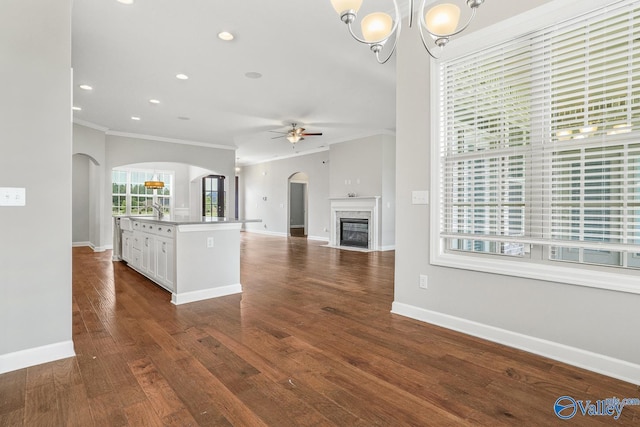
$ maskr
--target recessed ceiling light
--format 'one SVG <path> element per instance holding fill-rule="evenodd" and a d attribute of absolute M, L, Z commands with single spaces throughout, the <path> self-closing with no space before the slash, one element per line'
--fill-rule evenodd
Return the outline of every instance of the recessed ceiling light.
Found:
<path fill-rule="evenodd" d="M 186 75 L 181 73 L 176 75 L 176 78 L 182 80 L 186 80 L 190 78 Z"/>
<path fill-rule="evenodd" d="M 72 109 L 74 111 L 81 111 L 82 109 L 81 107 L 73 106 Z"/>
<path fill-rule="evenodd" d="M 156 105 L 160 103 L 160 101 L 156 99 L 151 99 L 150 98 L 149 103 L 153 104 L 157 104 Z"/>
<path fill-rule="evenodd" d="M 130 5 L 134 3 L 134 0 L 117 0 L 119 3 L 127 5 Z"/>
<path fill-rule="evenodd" d="M 131 116 L 131 119 L 135 121 L 140 121 L 141 119 L 140 117 L 136 116 Z"/>
<path fill-rule="evenodd" d="M 90 91 L 94 88 L 91 86 L 86 84 L 82 84 L 78 86 L 81 87 L 79 88 L 87 91 Z"/>
<path fill-rule="evenodd" d="M 252 79 L 258 79 L 262 77 L 262 74 L 258 72 L 247 72 L 246 74 L 245 72 L 245 77 Z"/>
<path fill-rule="evenodd" d="M 224 41 L 230 41 L 234 39 L 234 35 L 232 33 L 225 31 L 221 31 L 223 32 L 218 33 L 218 38 Z"/>

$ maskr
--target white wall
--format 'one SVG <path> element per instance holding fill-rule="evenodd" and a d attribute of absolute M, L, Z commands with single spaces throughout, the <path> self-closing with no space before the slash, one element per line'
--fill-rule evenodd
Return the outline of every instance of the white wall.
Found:
<path fill-rule="evenodd" d="M 433 190 L 429 171 L 431 141 L 429 87 L 430 77 L 429 60 L 416 31 L 404 31 L 397 53 L 397 124 L 396 147 L 397 163 L 396 258 L 394 311 L 506 343 L 625 379 L 640 382 L 640 351 L 640 336 L 633 325 L 640 325 L 640 295 L 608 291 L 584 287 L 433 266 L 429 262 L 429 243 L 430 235 L 428 206 L 411 205 L 411 190 Z M 546 2 L 542 0 L 526 2 L 507 0 L 492 0 L 483 4 L 478 13 L 480 25 L 495 22 Z M 418 287 L 420 273 L 428 275 L 428 290 L 423 290 Z"/>
<path fill-rule="evenodd" d="M 241 208 L 240 217 L 251 219 L 262 219 L 262 223 L 248 223 L 245 228 L 250 231 L 283 235 L 288 235 L 289 229 L 287 222 L 288 204 L 288 183 L 289 177 L 298 172 L 304 172 L 308 177 L 308 237 L 314 239 L 329 240 L 329 218 L 329 151 L 322 152 L 243 167 L 239 174 L 240 198 L 243 202 Z"/>
<path fill-rule="evenodd" d="M 395 236 L 396 232 L 395 228 L 396 212 L 396 152 L 395 137 L 384 136 L 382 146 L 382 183 L 381 216 L 380 220 L 381 224 L 381 240 L 380 244 L 382 248 L 395 248 Z"/>
<path fill-rule="evenodd" d="M 331 145 L 330 150 L 330 191 L 331 197 L 346 197 L 350 193 L 354 193 L 358 196 L 381 196 L 380 204 L 381 208 L 379 221 L 380 245 L 383 249 L 393 249 L 395 244 L 395 176 L 396 170 L 395 147 L 395 137 L 390 135 L 376 135 L 355 140 Z"/>
<path fill-rule="evenodd" d="M 87 156 L 79 154 L 75 154 L 72 159 L 73 161 L 72 184 L 72 241 L 74 245 L 88 245 L 90 240 L 90 165 L 91 161 Z"/>
<path fill-rule="evenodd" d="M 358 196 L 382 196 L 382 153 L 385 136 L 377 135 L 331 145 L 330 149 L 330 197 L 347 197 L 347 193 L 354 193 Z"/>
<path fill-rule="evenodd" d="M 0 373 L 73 355 L 72 325 L 71 274 L 72 158 L 71 141 L 71 0 L 22 0 L 0 2 L 0 116 L 2 120 L 0 127 L 0 187 L 26 187 L 26 207 L 0 207 L 1 240 L 0 249 Z"/>
<path fill-rule="evenodd" d="M 84 126 L 73 124 L 73 149 L 74 157 L 81 155 L 86 157 L 89 161 L 89 174 L 88 178 L 89 194 L 87 218 L 89 226 L 89 236 L 88 241 L 90 246 L 95 250 L 101 251 L 107 249 L 100 243 L 108 239 L 102 235 L 108 231 L 102 225 L 102 220 L 101 216 L 105 205 L 111 203 L 110 198 L 105 200 L 102 193 L 105 183 L 105 173 L 104 166 L 106 154 L 105 151 L 105 136 L 104 131 L 94 129 Z M 79 217 L 81 213 L 74 210 L 74 216 Z M 74 195 L 74 205 L 77 203 L 83 203 L 76 200 Z M 73 179 L 75 185 L 77 185 L 75 175 Z"/>

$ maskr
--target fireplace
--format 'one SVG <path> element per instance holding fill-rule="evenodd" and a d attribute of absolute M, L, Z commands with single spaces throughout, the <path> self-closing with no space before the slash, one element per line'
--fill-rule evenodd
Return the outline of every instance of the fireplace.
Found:
<path fill-rule="evenodd" d="M 350 246 L 364 248 L 369 248 L 369 220 L 362 218 L 344 218 L 340 218 L 340 246 Z"/>
<path fill-rule="evenodd" d="M 379 220 L 379 212 L 380 196 L 360 197 L 331 198 L 331 220 L 330 239 L 329 246 L 338 247 L 349 248 L 353 250 L 380 250 L 379 243 L 380 239 Z M 348 223 L 346 232 L 347 242 L 345 242 L 344 227 L 345 222 Z"/>

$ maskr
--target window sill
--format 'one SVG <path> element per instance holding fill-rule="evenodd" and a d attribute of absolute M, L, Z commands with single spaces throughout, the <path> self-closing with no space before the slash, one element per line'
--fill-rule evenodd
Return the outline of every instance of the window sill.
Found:
<path fill-rule="evenodd" d="M 591 269 L 586 269 L 578 265 L 574 267 L 563 265 L 555 265 L 548 263 L 537 263 L 527 260 L 517 261 L 510 259 L 492 259 L 488 257 L 480 257 L 461 254 L 441 253 L 432 250 L 431 264 L 439 266 L 489 273 L 575 285 L 627 293 L 640 294 L 640 279 L 637 275 L 627 274 Z"/>

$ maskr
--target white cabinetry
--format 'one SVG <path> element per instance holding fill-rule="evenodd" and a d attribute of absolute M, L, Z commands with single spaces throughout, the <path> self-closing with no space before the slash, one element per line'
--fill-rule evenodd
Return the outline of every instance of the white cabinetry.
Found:
<path fill-rule="evenodd" d="M 131 253 L 133 241 L 133 232 L 129 231 L 122 231 L 122 259 L 127 262 L 131 262 Z"/>
<path fill-rule="evenodd" d="M 132 234 L 132 238 L 130 258 L 129 264 L 138 269 L 141 267 L 142 249 L 142 237 L 139 232 L 134 231 Z"/>
<path fill-rule="evenodd" d="M 241 221 L 221 221 L 217 222 L 199 221 L 166 221 L 141 217 L 127 217 L 130 227 L 121 228 L 122 258 L 132 268 L 171 293 L 171 302 L 177 305 L 205 299 L 240 293 L 242 289 L 240 282 L 240 239 Z"/>
<path fill-rule="evenodd" d="M 132 220 L 133 230 L 131 238 L 131 250 L 128 258 L 123 257 L 132 267 L 152 280 L 170 291 L 175 291 L 175 227 L 170 225 L 167 226 L 144 222 Z M 125 246 L 127 239 L 123 231 L 123 252 L 126 252 Z"/>
<path fill-rule="evenodd" d="M 163 237 L 157 237 L 155 240 L 155 246 L 157 263 L 156 276 L 157 280 L 169 290 L 175 291 L 175 265 L 174 261 L 175 251 L 174 241 L 175 240 Z"/>

